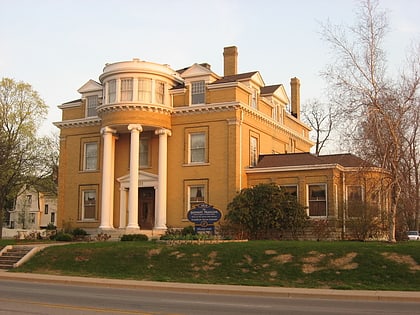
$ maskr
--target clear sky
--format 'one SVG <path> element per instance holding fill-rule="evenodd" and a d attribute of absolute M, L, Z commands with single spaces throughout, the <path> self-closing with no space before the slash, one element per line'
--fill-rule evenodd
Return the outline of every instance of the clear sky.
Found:
<path fill-rule="evenodd" d="M 329 19 L 335 24 L 351 24 L 354 20 L 354 12 L 359 3 L 354 0 L 192 0 L 163 0 L 157 1 L 130 0 L 0 0 L 0 77 L 8 77 L 31 84 L 39 93 L 50 108 L 48 117 L 41 130 L 44 134 L 56 129 L 51 123 L 62 119 L 57 105 L 80 97 L 76 90 L 90 79 L 97 80 L 105 64 L 134 58 L 169 65 L 175 70 L 206 61 L 218 75 L 223 75 L 223 47 L 234 45 L 238 47 L 238 72 L 259 71 L 267 85 L 282 83 L 290 94 L 290 78 L 297 76 L 301 81 L 301 98 L 302 104 L 313 98 L 322 98 L 324 83 L 318 74 L 328 62 L 328 47 L 319 34 L 320 22 L 325 23 Z M 392 70 L 400 68 L 407 48 L 411 41 L 420 39 L 420 0 L 380 0 L 381 7 L 389 11 L 391 30 L 386 45 Z"/>

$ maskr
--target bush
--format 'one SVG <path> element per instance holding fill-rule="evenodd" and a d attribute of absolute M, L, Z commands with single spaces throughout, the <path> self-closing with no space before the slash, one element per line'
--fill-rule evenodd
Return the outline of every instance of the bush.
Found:
<path fill-rule="evenodd" d="M 52 237 L 53 240 L 60 241 L 69 242 L 73 240 L 73 236 L 70 234 L 61 232 L 59 233 L 58 233 Z"/>
<path fill-rule="evenodd" d="M 147 235 L 141 234 L 126 234 L 122 236 L 120 240 L 123 241 L 148 241 L 148 239 Z"/>
<path fill-rule="evenodd" d="M 302 230 L 306 224 L 307 220 L 307 216 L 304 207 L 298 203 L 295 197 L 288 194 L 278 186 L 273 183 L 267 184 L 262 183 L 250 188 L 242 189 L 239 193 L 228 205 L 228 212 L 225 218 L 227 224 L 235 228 L 235 234 L 246 236 L 251 239 L 270 239 L 281 238 L 281 233 L 286 232 L 291 233 L 294 239 L 297 237 L 298 232 Z"/>
<path fill-rule="evenodd" d="M 56 230 L 56 226 L 52 223 L 49 223 L 46 228 L 46 230 L 52 231 L 50 230 Z"/>
<path fill-rule="evenodd" d="M 86 236 L 88 234 L 84 229 L 80 228 L 75 228 L 71 233 L 72 235 L 76 237 L 79 236 Z"/>

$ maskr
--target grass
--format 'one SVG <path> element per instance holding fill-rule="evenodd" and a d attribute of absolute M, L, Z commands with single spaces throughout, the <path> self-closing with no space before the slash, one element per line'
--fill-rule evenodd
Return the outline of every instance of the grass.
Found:
<path fill-rule="evenodd" d="M 176 282 L 294 287 L 348 289 L 420 291 L 420 242 L 405 242 L 394 244 L 375 242 L 317 242 L 295 241 L 251 241 L 243 243 L 232 243 L 197 245 L 190 244 L 178 245 L 168 245 L 157 242 L 105 242 L 72 244 L 47 248 L 15 271 L 22 272 L 42 273 L 110 278 Z"/>

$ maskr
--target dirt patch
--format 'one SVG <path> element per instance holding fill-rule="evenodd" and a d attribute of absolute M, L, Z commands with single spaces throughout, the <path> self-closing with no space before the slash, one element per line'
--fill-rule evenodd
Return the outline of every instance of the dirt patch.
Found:
<path fill-rule="evenodd" d="M 76 256 L 74 260 L 77 262 L 84 262 L 89 261 L 89 258 L 84 256 Z"/>
<path fill-rule="evenodd" d="M 281 254 L 276 256 L 271 259 L 272 260 L 275 262 L 283 264 L 288 263 L 292 261 L 293 261 L 293 255 L 289 254 Z"/>
<path fill-rule="evenodd" d="M 350 270 L 358 268 L 358 263 L 353 262 L 353 260 L 357 255 L 357 253 L 353 252 L 351 252 L 340 258 L 332 259 L 330 260 L 329 264 L 335 269 L 346 270 Z"/>
<path fill-rule="evenodd" d="M 155 249 L 151 249 L 147 252 L 147 256 L 150 257 L 155 256 L 160 254 L 162 249 L 161 248 L 157 248 Z"/>
<path fill-rule="evenodd" d="M 277 251 L 275 250 L 266 250 L 265 253 L 267 255 L 276 255 L 277 253 Z"/>
<path fill-rule="evenodd" d="M 174 251 L 170 253 L 169 252 L 169 256 L 176 256 L 177 259 L 181 258 L 185 256 L 185 253 L 181 253 L 180 251 Z"/>
<path fill-rule="evenodd" d="M 392 261 L 400 264 L 404 264 L 408 265 L 410 270 L 413 271 L 420 271 L 420 265 L 409 255 L 403 255 L 395 253 L 385 252 L 381 255 L 388 259 Z"/>
<path fill-rule="evenodd" d="M 244 255 L 244 257 L 248 264 L 252 264 L 253 260 L 251 256 L 247 255 Z"/>
<path fill-rule="evenodd" d="M 332 269 L 335 270 L 352 270 L 358 268 L 358 264 L 352 260 L 357 256 L 357 253 L 352 252 L 345 255 L 341 257 L 335 258 L 331 258 L 332 253 L 326 254 L 322 254 L 315 251 L 311 251 L 309 256 L 302 259 L 303 264 L 302 267 L 302 272 L 307 274 L 322 270 Z"/>

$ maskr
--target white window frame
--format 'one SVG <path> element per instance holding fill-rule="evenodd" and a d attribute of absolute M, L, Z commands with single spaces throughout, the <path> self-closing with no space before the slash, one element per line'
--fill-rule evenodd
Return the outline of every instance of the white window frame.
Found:
<path fill-rule="evenodd" d="M 98 95 L 92 95 L 86 97 L 86 117 L 96 117 L 97 115 L 97 107 L 99 104 L 99 99 Z"/>
<path fill-rule="evenodd" d="M 138 81 L 138 99 L 140 102 L 144 102 L 148 103 L 152 102 L 152 80 L 147 78 L 139 78 Z"/>
<path fill-rule="evenodd" d="M 107 102 L 110 103 L 115 103 L 116 101 L 116 92 L 117 84 L 116 79 L 115 79 L 108 81 L 107 86 L 108 84 L 107 98 Z"/>
<path fill-rule="evenodd" d="M 125 101 L 129 101 L 127 102 L 133 101 L 133 78 L 122 78 L 120 82 L 120 97 L 122 102 Z"/>
<path fill-rule="evenodd" d="M 98 198 L 97 194 L 97 190 L 93 189 L 84 189 L 81 196 L 82 198 L 82 210 L 81 217 L 82 221 L 96 221 L 97 219 Z M 86 207 L 92 205 L 86 204 L 86 200 L 90 200 L 89 199 L 91 195 L 92 196 L 94 197 L 94 202 L 92 203 L 94 208 L 94 210 L 93 208 L 94 213 L 93 217 L 86 217 Z M 90 196 L 86 196 L 89 194 Z"/>
<path fill-rule="evenodd" d="M 98 142 L 85 142 L 83 146 L 84 153 L 83 154 L 83 170 L 86 171 L 94 171 L 98 170 Z M 95 150 L 91 151 L 87 148 L 90 147 L 94 147 L 95 145 Z"/>
<path fill-rule="evenodd" d="M 258 161 L 258 138 L 253 136 L 250 136 L 250 143 L 249 147 L 250 153 L 250 166 L 253 167 L 257 165 Z"/>
<path fill-rule="evenodd" d="M 156 82 L 155 80 L 155 102 L 159 104 L 164 104 L 165 100 L 165 82 L 157 80 Z"/>
<path fill-rule="evenodd" d="M 308 204 L 307 202 L 308 208 L 308 215 L 315 218 L 319 217 L 320 218 L 324 218 L 328 216 L 328 195 L 327 184 L 325 183 L 312 183 L 307 185 L 307 190 Z M 311 210 L 310 208 L 311 202 L 323 202 L 325 205 L 325 209 L 324 214 L 320 215 L 311 215 Z M 310 187 L 313 186 L 323 186 L 324 188 L 325 199 L 311 199 L 311 191 Z"/>
<path fill-rule="evenodd" d="M 139 162 L 140 167 L 150 167 L 150 139 L 148 138 L 140 138 Z"/>
<path fill-rule="evenodd" d="M 189 134 L 189 147 L 188 151 L 189 153 L 188 162 L 193 164 L 198 163 L 206 163 L 207 161 L 207 140 L 206 133 L 204 132 L 192 132 L 190 133 Z M 196 143 L 199 141 L 194 141 L 195 137 L 202 137 L 202 141 L 203 145 L 199 147 Z M 202 159 L 197 159 L 197 155 L 196 152 L 202 152 Z"/>
<path fill-rule="evenodd" d="M 201 204 L 206 203 L 206 186 L 203 184 L 199 184 L 195 185 L 192 185 L 188 186 L 188 210 L 194 209 L 197 206 Z M 199 193 L 202 196 L 198 196 Z M 195 194 L 196 196 L 193 195 Z M 195 200 L 192 199 L 194 198 Z"/>
<path fill-rule="evenodd" d="M 250 106 L 255 109 L 258 109 L 258 92 L 256 88 L 252 87 L 251 89 L 252 93 L 251 91 L 251 97 Z"/>
<path fill-rule="evenodd" d="M 196 105 L 205 104 L 205 88 L 206 88 L 204 79 L 199 81 L 195 81 L 191 82 L 191 103 L 192 105 Z"/>

